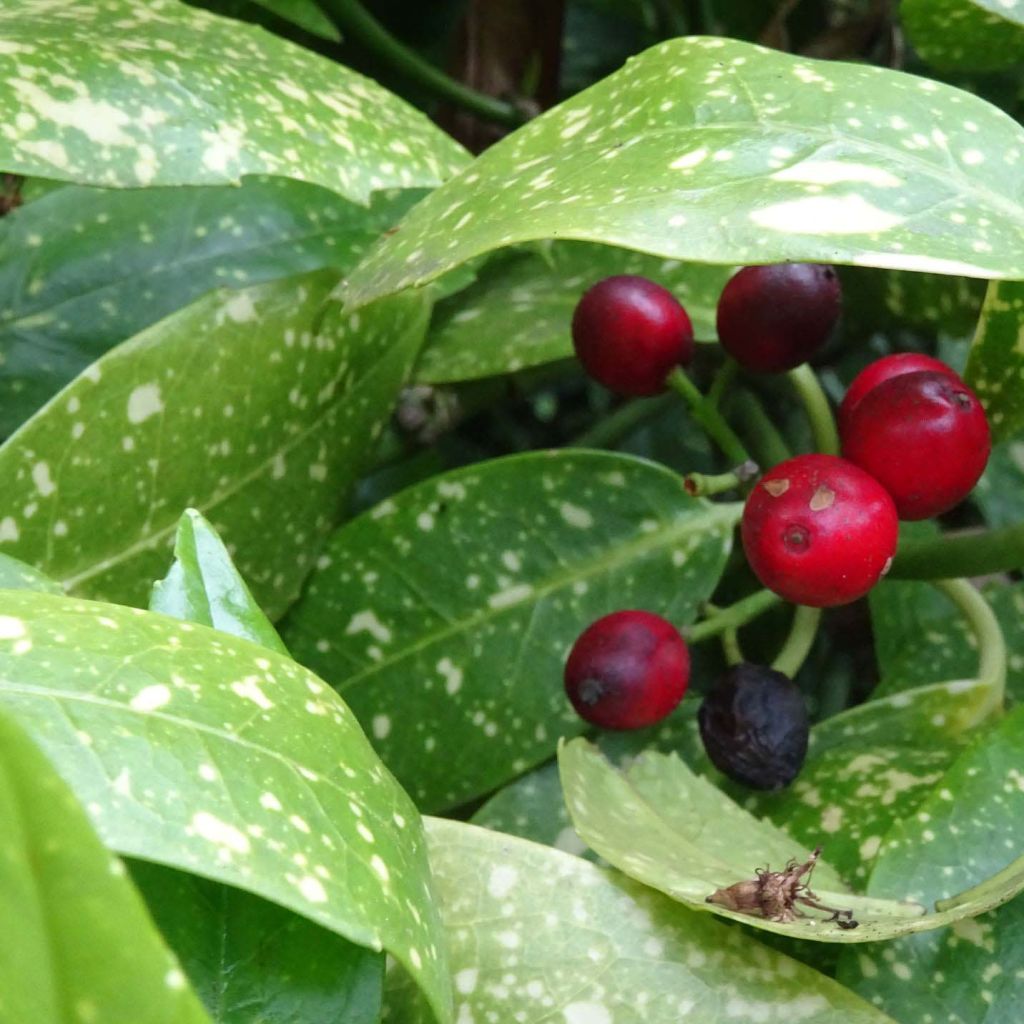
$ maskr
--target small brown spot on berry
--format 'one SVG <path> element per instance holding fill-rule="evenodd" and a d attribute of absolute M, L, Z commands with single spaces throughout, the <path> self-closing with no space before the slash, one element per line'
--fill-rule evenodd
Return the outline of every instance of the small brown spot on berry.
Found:
<path fill-rule="evenodd" d="M 822 511 L 829 508 L 834 504 L 836 497 L 835 491 L 824 485 L 818 487 L 810 499 L 809 506 L 812 511 Z"/>
<path fill-rule="evenodd" d="M 802 552 L 808 549 L 810 545 L 810 532 L 805 526 L 798 524 L 792 524 L 787 526 L 783 534 L 783 542 L 786 548 L 792 551 Z"/>
<path fill-rule="evenodd" d="M 765 481 L 763 484 L 764 489 L 773 497 L 779 497 L 786 493 L 790 486 L 790 482 L 788 478 Z"/>

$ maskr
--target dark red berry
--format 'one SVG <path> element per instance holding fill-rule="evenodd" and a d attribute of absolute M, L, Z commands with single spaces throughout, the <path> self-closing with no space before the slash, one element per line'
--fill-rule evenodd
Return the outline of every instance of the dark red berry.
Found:
<path fill-rule="evenodd" d="M 718 679 L 700 706 L 698 717 L 700 732 L 707 755 L 717 769 L 735 781 L 759 790 L 776 790 L 788 785 L 799 773 L 806 755 L 809 737 L 809 721 L 804 699 L 798 687 L 785 675 L 766 667 L 745 663 L 734 666 Z"/>
<path fill-rule="evenodd" d="M 889 494 L 871 475 L 850 462 L 827 454 L 800 455 L 775 466 L 763 476 L 747 499 L 740 528 L 748 563 L 763 585 L 791 602 L 819 608 L 846 604 L 868 593 L 887 569 L 896 550 L 898 525 L 896 509 Z"/>
<path fill-rule="evenodd" d="M 684 308 L 668 290 L 643 277 L 622 275 L 607 278 L 592 286 L 582 297 L 576 307 L 572 323 L 572 336 L 576 354 L 590 376 L 614 392 L 631 396 L 648 396 L 664 391 L 666 377 L 673 368 L 691 362 L 694 349 L 692 324 Z"/>
<path fill-rule="evenodd" d="M 937 359 L 920 353 L 898 353 L 878 359 L 867 366 L 852 381 L 838 409 L 838 422 L 841 430 L 853 409 L 867 393 L 885 381 L 903 374 L 926 370 L 945 374 L 959 382 L 960 378 L 958 374 L 944 363 Z"/>
<path fill-rule="evenodd" d="M 791 369 L 808 360 L 825 342 L 833 330 L 841 312 L 841 286 L 834 267 L 816 264 L 785 263 L 743 268 L 725 285 L 716 310 L 719 342 L 742 367 L 758 372 L 779 372 Z"/>
<path fill-rule="evenodd" d="M 874 388 L 855 405 L 844 423 L 841 433 L 843 455 L 875 477 L 891 494 L 901 520 L 922 520 L 941 513 L 957 505 L 973 488 L 985 468 L 991 449 L 990 432 L 983 408 L 971 388 L 945 373 L 919 371 L 893 377 Z"/>
<path fill-rule="evenodd" d="M 609 729 L 633 729 L 652 725 L 668 715 L 682 699 L 689 681 L 690 661 L 687 645 L 677 630 L 660 616 L 645 611 L 628 610 L 613 613 L 595 621 L 576 640 L 566 663 L 564 679 L 566 692 L 577 713 L 588 722 Z"/>

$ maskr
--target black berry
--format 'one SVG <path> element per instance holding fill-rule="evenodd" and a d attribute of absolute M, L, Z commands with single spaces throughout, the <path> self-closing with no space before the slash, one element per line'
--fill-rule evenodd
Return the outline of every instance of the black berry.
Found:
<path fill-rule="evenodd" d="M 799 773 L 806 755 L 809 736 L 809 720 L 803 697 L 798 687 L 786 676 L 767 667 L 744 663 L 730 668 L 714 685 L 697 712 L 700 732 L 709 759 L 724 775 L 753 789 L 774 790 L 787 786 Z"/>

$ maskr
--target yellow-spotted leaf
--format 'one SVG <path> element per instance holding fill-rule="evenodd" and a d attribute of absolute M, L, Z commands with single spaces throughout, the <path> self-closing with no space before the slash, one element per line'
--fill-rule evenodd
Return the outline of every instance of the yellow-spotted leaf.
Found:
<path fill-rule="evenodd" d="M 449 982 L 419 817 L 413 805 L 373 752 L 350 711 L 325 684 L 284 655 L 224 633 L 150 612 L 23 591 L 5 593 L 0 624 L 0 707 L 23 723 L 71 785 L 104 841 L 119 852 L 198 874 L 254 893 L 305 916 L 357 944 L 390 952 L 421 985 L 440 1022 L 449 1020 Z"/>
<path fill-rule="evenodd" d="M 1024 282 L 992 282 L 989 287 L 963 377 L 976 392 L 983 405 L 995 440 L 1009 439 L 1024 431 L 1024 345 L 1020 340 L 1024 332 Z"/>
<path fill-rule="evenodd" d="M 910 42 L 926 61 L 940 68 L 974 71 L 995 71 L 1024 64 L 1024 3 L 1019 0 L 901 0 L 900 14 Z"/>

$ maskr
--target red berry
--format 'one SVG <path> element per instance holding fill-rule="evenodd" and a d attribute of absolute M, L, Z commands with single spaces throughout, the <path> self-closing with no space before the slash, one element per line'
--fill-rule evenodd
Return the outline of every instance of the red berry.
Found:
<path fill-rule="evenodd" d="M 959 382 L 960 378 L 956 372 L 939 360 L 920 353 L 898 353 L 878 359 L 867 366 L 852 381 L 838 409 L 838 422 L 841 430 L 853 409 L 867 393 L 885 381 L 904 374 L 926 370 L 945 374 Z"/>
<path fill-rule="evenodd" d="M 578 714 L 588 722 L 609 729 L 637 729 L 654 724 L 669 714 L 681 701 L 689 682 L 690 660 L 687 645 L 677 630 L 666 619 L 645 611 L 627 610 L 610 614 L 595 621 L 576 640 L 566 663 L 564 678 L 566 693 Z"/>
<path fill-rule="evenodd" d="M 684 308 L 668 290 L 643 277 L 622 275 L 607 278 L 592 286 L 582 297 L 576 307 L 572 323 L 572 336 L 576 354 L 590 376 L 614 392 L 631 396 L 648 396 L 664 391 L 666 377 L 673 368 L 691 362 L 694 349 L 692 324 Z"/>
<path fill-rule="evenodd" d="M 725 286 L 718 303 L 717 327 L 720 343 L 742 367 L 758 372 L 779 372 L 791 369 L 808 360 L 827 339 L 833 330 L 841 312 L 841 287 L 837 274 L 831 265 L 784 263 L 742 268 Z"/>
<path fill-rule="evenodd" d="M 777 465 L 762 477 L 746 501 L 740 531 L 749 564 L 764 586 L 791 602 L 820 608 L 848 603 L 868 593 L 887 569 L 896 549 L 898 530 L 897 511 L 888 493 L 872 476 L 846 460 L 827 454 L 800 455 Z"/>
<path fill-rule="evenodd" d="M 893 377 L 871 390 L 852 409 L 841 430 L 843 455 L 875 477 L 891 494 L 901 520 L 924 520 L 956 506 L 972 489 L 985 468 L 991 448 L 990 432 L 984 411 L 974 392 L 961 381 L 946 373 L 919 371 Z"/>

